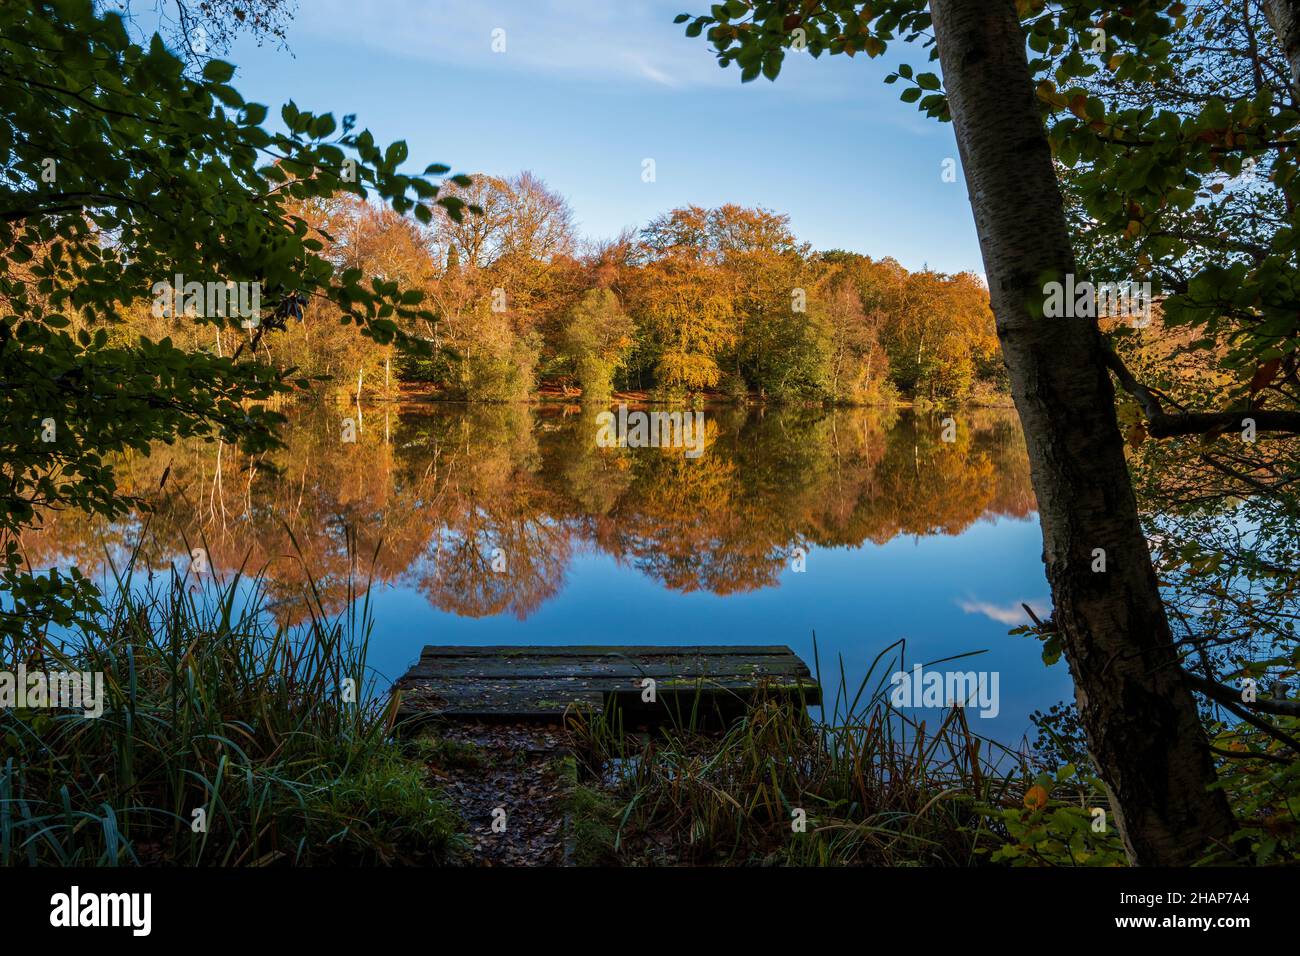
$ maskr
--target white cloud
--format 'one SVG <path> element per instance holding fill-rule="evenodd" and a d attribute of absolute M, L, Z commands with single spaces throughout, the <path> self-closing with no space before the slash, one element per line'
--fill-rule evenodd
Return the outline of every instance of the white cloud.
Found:
<path fill-rule="evenodd" d="M 1009 627 L 1031 623 L 1020 602 L 1014 602 L 1004 605 L 998 605 L 982 601 L 969 599 L 957 601 L 958 605 L 965 613 L 982 615 Z M 1040 619 L 1046 618 L 1050 612 L 1050 604 L 1045 599 L 1026 602 Z"/>
<path fill-rule="evenodd" d="M 682 84 L 675 78 L 659 70 L 639 56 L 633 56 L 633 61 L 641 74 L 656 83 L 671 87 L 677 87 Z"/>

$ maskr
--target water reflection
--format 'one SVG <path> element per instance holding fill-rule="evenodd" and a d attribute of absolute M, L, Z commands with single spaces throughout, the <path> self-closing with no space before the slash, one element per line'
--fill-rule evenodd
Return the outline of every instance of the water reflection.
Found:
<path fill-rule="evenodd" d="M 884 544 L 897 536 L 959 535 L 982 517 L 1027 517 L 1034 507 L 1023 443 L 1011 412 L 984 409 L 959 416 L 955 442 L 942 441 L 942 416 L 900 411 L 717 408 L 707 412 L 707 451 L 695 459 L 676 448 L 599 448 L 594 410 L 572 407 L 428 406 L 369 412 L 352 442 L 342 441 L 345 412 L 316 408 L 294 414 L 284 434 L 287 449 L 252 461 L 230 447 L 197 442 L 124 458 L 120 468 L 124 489 L 151 502 L 150 534 L 140 543 L 140 519 L 112 524 L 66 512 L 24 538 L 34 565 L 75 564 L 87 571 L 141 543 L 139 563 L 155 568 L 185 564 L 183 542 L 204 547 L 213 569 L 264 572 L 279 612 L 290 623 L 302 612 L 298 598 L 310 571 L 329 611 L 340 606 L 348 571 L 374 563 L 374 580 L 415 588 L 439 609 L 470 617 L 510 614 L 523 621 L 560 591 L 575 551 L 592 547 L 674 591 L 727 595 L 775 586 L 794 555 L 832 547 Z"/>

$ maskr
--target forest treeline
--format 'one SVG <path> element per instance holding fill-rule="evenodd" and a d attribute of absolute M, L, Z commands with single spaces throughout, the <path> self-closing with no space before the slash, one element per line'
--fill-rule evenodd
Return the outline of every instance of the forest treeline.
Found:
<path fill-rule="evenodd" d="M 331 379 L 341 391 L 394 398 L 404 386 L 468 401 L 522 401 L 542 390 L 604 401 L 615 392 L 646 392 L 663 401 L 702 395 L 832 404 L 888 404 L 896 400 L 1006 402 L 1007 388 L 986 289 L 977 275 L 908 271 L 895 261 L 840 251 L 815 252 L 792 233 L 788 216 L 762 208 L 685 206 L 657 216 L 646 226 L 597 243 L 581 239 L 567 201 L 530 172 L 509 178 L 479 175 L 455 193 L 483 212 L 456 219 L 439 209 L 427 226 L 346 193 L 298 202 L 293 210 L 340 273 L 349 270 L 423 292 L 435 319 L 403 319 L 403 330 L 426 343 L 427 354 L 412 357 L 364 336 L 327 301 L 308 301 L 298 320 L 258 343 L 263 357 L 277 366 Z M 141 304 L 121 333 L 194 338 L 188 345 L 229 355 L 249 331 L 176 322 Z"/>

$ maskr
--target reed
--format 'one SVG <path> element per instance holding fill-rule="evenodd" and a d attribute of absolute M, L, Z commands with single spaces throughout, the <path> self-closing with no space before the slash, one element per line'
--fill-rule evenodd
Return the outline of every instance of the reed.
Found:
<path fill-rule="evenodd" d="M 137 573 L 133 555 L 124 570 L 115 570 L 102 616 L 76 625 L 58 638 L 46 636 L 6 650 L 12 667 L 21 661 L 28 669 L 103 673 L 106 709 L 100 718 L 43 709 L 0 710 L 0 865 L 226 865 L 442 862 L 457 853 L 456 818 L 427 779 L 422 764 L 403 755 L 391 738 L 393 704 L 373 692 L 375 682 L 365 663 L 372 625 L 368 592 L 349 577 L 344 608 L 327 614 L 313 580 L 306 589 L 307 618 L 293 626 L 277 624 L 268 613 L 264 582 L 240 570 L 231 576 Z"/>
<path fill-rule="evenodd" d="M 652 739 L 626 734 L 614 714 L 571 715 L 569 724 L 583 771 L 618 804 L 613 851 L 626 862 L 658 862 L 646 847 L 669 842 L 668 858 L 689 863 L 823 865 L 855 864 L 965 866 L 983 862 L 989 849 L 1006 843 L 1006 833 L 987 808 L 1018 804 L 1030 774 L 1024 757 L 971 731 L 961 708 L 953 708 L 933 727 L 891 707 L 887 695 L 893 652 L 901 660 L 902 642 L 881 651 L 856 689 L 845 684 L 843 662 L 830 704 L 815 718 L 801 702 L 760 691 L 737 722 L 719 736 L 687 721 L 664 728 Z"/>

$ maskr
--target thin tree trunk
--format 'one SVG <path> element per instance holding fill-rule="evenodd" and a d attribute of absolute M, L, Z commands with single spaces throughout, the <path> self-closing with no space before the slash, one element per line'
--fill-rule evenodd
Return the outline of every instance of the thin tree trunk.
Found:
<path fill-rule="evenodd" d="M 1027 443 L 1044 542 L 1043 556 L 1055 608 L 1055 621 L 1076 688 L 1076 700 L 1131 860 L 1138 865 L 1187 865 L 1215 847 L 1226 847 L 1236 826 L 1224 794 L 1208 791 L 1216 773 L 1192 694 L 1183 681 L 1138 514 L 1115 415 L 1113 388 L 1102 360 L 1102 340 L 1095 320 L 1034 318 L 1029 304 L 1044 301 L 1043 281 L 1075 272 L 1075 262 L 1063 207 L 1025 53 L 1025 41 L 1013 0 L 930 0 L 936 38 L 989 285 L 998 334 Z M 1105 572 L 1092 570 L 1099 553 L 1104 553 Z"/>
<path fill-rule="evenodd" d="M 359 429 L 363 429 L 363 416 L 361 402 L 361 397 L 364 371 L 364 367 L 360 366 L 358 372 L 358 382 L 356 394 L 356 403 L 358 410 L 358 425 Z"/>
<path fill-rule="evenodd" d="M 1293 89 L 1300 97 L 1300 0 L 1262 0 L 1263 11 L 1285 54 L 1290 65 Z"/>

